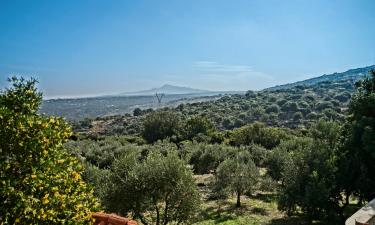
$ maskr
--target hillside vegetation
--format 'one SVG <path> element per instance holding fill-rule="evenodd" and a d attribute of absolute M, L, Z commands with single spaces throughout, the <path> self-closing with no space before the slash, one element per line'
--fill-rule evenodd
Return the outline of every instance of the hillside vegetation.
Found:
<path fill-rule="evenodd" d="M 362 78 L 366 77 L 371 68 L 375 68 L 374 66 L 351 70 L 347 72 L 321 76 L 322 77 L 309 80 L 276 88 L 272 88 L 257 92 L 249 91 L 245 95 L 236 94 L 222 97 L 216 100 L 198 102 L 181 104 L 174 108 L 164 108 L 164 110 L 174 110 L 180 117 L 187 118 L 194 115 L 208 116 L 218 130 L 229 130 L 243 126 L 243 125 L 259 121 L 271 126 L 286 127 L 290 128 L 305 127 L 318 119 L 331 119 L 339 121 L 344 121 L 350 98 L 355 92 L 355 82 Z M 153 109 L 134 109 L 133 115 L 115 115 L 108 117 L 104 117 L 93 119 L 88 119 L 75 123 L 75 129 L 84 133 L 97 134 L 139 134 L 141 128 L 141 124 L 146 114 L 153 111 Z"/>
<path fill-rule="evenodd" d="M 364 79 L 333 79 L 310 85 L 296 85 L 292 87 L 258 92 L 249 91 L 244 95 L 225 96 L 213 101 L 181 104 L 176 107 L 156 109 L 135 109 L 132 115 L 120 115 L 79 121 L 73 124 L 75 133 L 71 134 L 69 126 L 64 120 L 37 114 L 41 98 L 35 87 L 35 81 L 12 79 L 13 88 L 4 91 L 0 96 L 1 179 L 0 220 L 3 224 L 24 223 L 44 224 L 52 221 L 56 224 L 74 223 L 79 224 L 89 224 L 90 211 L 99 209 L 133 218 L 141 224 L 267 224 L 272 225 L 287 224 L 340 224 L 357 209 L 375 197 L 375 179 L 373 175 L 375 155 L 375 71 L 371 71 L 368 76 L 358 75 Z"/>

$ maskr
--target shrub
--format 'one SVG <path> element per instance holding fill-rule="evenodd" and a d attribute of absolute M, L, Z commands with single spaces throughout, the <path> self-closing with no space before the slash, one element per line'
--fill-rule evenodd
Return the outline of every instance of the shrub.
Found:
<path fill-rule="evenodd" d="M 344 92 L 339 94 L 335 96 L 334 95 L 334 99 L 335 99 L 341 102 L 347 102 L 350 98 L 351 97 L 350 93 L 346 92 Z"/>
<path fill-rule="evenodd" d="M 248 98 L 252 98 L 256 97 L 256 93 L 254 91 L 250 90 L 246 92 L 245 96 Z"/>
<path fill-rule="evenodd" d="M 282 99 L 278 101 L 277 100 L 277 105 L 280 106 L 284 105 L 287 101 L 288 100 Z"/>
<path fill-rule="evenodd" d="M 293 119 L 294 121 L 298 121 L 302 119 L 303 119 L 303 114 L 300 112 L 295 112 L 293 115 Z"/>
<path fill-rule="evenodd" d="M 243 145 L 258 144 L 266 148 L 270 149 L 278 145 L 281 139 L 286 138 L 286 132 L 281 129 L 272 127 L 267 127 L 261 123 L 255 123 L 253 124 L 244 126 L 240 128 L 233 130 L 231 137 L 231 143 L 238 146 Z"/>
<path fill-rule="evenodd" d="M 139 108 L 135 108 L 133 111 L 133 116 L 139 116 L 143 114 L 142 110 Z"/>
<path fill-rule="evenodd" d="M 311 139 L 304 137 L 294 137 L 288 140 L 284 140 L 275 148 L 274 148 L 268 156 L 266 163 L 268 169 L 267 173 L 274 179 L 278 181 L 282 179 L 284 175 L 285 170 L 290 163 L 294 154 L 298 154 L 301 152 L 311 144 Z"/>
<path fill-rule="evenodd" d="M 208 135 L 209 135 L 214 131 L 214 127 L 211 121 L 205 117 L 203 116 L 195 116 L 190 118 L 186 121 L 185 126 L 184 132 L 185 134 L 185 138 L 191 140 L 196 136 L 199 134 Z"/>
<path fill-rule="evenodd" d="M 319 102 L 316 106 L 315 108 L 317 108 L 315 109 L 321 111 L 328 108 L 332 108 L 333 106 L 331 102 L 327 101 L 328 102 Z"/>
<path fill-rule="evenodd" d="M 294 112 L 298 110 L 298 106 L 296 102 L 293 102 L 289 101 L 282 105 L 282 110 L 285 111 L 290 112 Z"/>
<path fill-rule="evenodd" d="M 306 115 L 306 118 L 310 120 L 314 120 L 318 118 L 318 117 L 317 113 L 313 112 L 309 113 Z"/>
<path fill-rule="evenodd" d="M 150 143 L 170 137 L 178 135 L 181 127 L 180 123 L 180 119 L 178 115 L 171 111 L 156 111 L 148 114 L 143 122 L 143 126 L 142 135 L 145 140 Z"/>
<path fill-rule="evenodd" d="M 194 143 L 190 143 L 183 146 L 183 150 L 190 155 L 188 161 L 193 167 L 195 173 L 202 174 L 210 173 L 211 171 L 215 171 L 219 164 L 227 158 L 235 153 L 238 149 L 229 146 L 216 144 L 213 145 L 201 143 L 200 144 Z"/>
<path fill-rule="evenodd" d="M 274 104 L 272 105 L 268 107 L 267 106 L 266 112 L 269 113 L 279 113 L 280 109 L 278 105 Z"/>

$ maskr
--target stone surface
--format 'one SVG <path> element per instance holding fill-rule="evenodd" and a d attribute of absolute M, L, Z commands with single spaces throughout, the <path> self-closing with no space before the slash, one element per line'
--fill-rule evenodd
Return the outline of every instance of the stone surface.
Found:
<path fill-rule="evenodd" d="M 371 201 L 359 210 L 346 220 L 345 225 L 363 225 L 361 224 L 368 225 L 375 225 L 375 199 L 374 199 Z"/>

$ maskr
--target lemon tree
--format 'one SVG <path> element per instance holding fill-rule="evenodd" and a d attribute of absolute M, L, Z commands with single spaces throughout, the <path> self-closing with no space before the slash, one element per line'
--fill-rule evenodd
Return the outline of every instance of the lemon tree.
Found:
<path fill-rule="evenodd" d="M 82 180 L 81 175 L 83 169 L 78 160 L 63 149 L 63 143 L 72 133 L 69 125 L 61 118 L 43 116 L 37 113 L 42 100 L 42 94 L 36 89 L 36 80 L 32 79 L 28 80 L 14 77 L 9 79 L 11 86 L 0 93 L 0 224 L 89 224 L 91 219 L 91 211 L 97 210 L 98 204 L 93 194 L 93 189 Z"/>

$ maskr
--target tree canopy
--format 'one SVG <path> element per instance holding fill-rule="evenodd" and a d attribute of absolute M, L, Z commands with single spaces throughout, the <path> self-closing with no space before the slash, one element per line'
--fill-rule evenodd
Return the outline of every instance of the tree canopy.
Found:
<path fill-rule="evenodd" d="M 146 116 L 145 121 L 144 119 L 143 126 L 142 135 L 145 140 L 150 143 L 170 137 L 179 135 L 180 125 L 181 127 L 179 116 L 175 112 L 171 111 L 155 111 L 157 112 L 152 112 Z"/>
<path fill-rule="evenodd" d="M 343 151 L 342 159 L 340 165 L 341 175 L 340 180 L 344 190 L 348 195 L 353 194 L 360 197 L 360 199 L 370 200 L 375 198 L 375 177 L 374 173 L 375 169 L 375 89 L 375 73 L 374 69 L 371 73 L 371 77 L 357 83 L 358 92 L 353 97 L 350 103 L 349 108 L 350 115 L 346 124 L 345 127 Z"/>
<path fill-rule="evenodd" d="M 13 224 L 17 223 L 24 224 L 90 224 L 91 218 L 91 211 L 98 209 L 98 204 L 93 195 L 93 190 L 82 180 L 81 175 L 83 168 L 77 159 L 64 150 L 62 145 L 72 133 L 68 124 L 60 118 L 42 116 L 37 113 L 42 99 L 42 94 L 36 90 L 36 79 L 26 80 L 14 77 L 10 79 L 12 86 L 0 94 L 0 176 L 1 180 L 0 191 L 0 222 L 7 224 Z"/>
<path fill-rule="evenodd" d="M 157 151 L 151 151 L 143 160 L 139 151 L 130 151 L 116 161 L 113 166 L 111 175 L 109 177 L 108 190 L 104 200 L 104 205 L 111 211 L 123 214 L 132 213 L 133 217 L 141 220 L 143 224 L 164 224 L 185 222 L 189 220 L 199 206 L 200 198 L 199 194 L 196 189 L 192 173 L 186 166 L 184 162 L 178 158 L 176 152 L 171 151 L 164 155 Z"/>
<path fill-rule="evenodd" d="M 237 198 L 236 206 L 239 207 L 241 206 L 241 201 L 240 197 L 244 194 L 249 193 L 253 190 L 257 183 L 258 182 L 259 172 L 252 159 L 250 155 L 247 151 L 241 151 L 236 153 L 233 157 L 229 158 L 224 161 L 218 166 L 215 181 L 215 190 L 216 190 L 224 194 L 230 194 L 235 193 Z"/>

